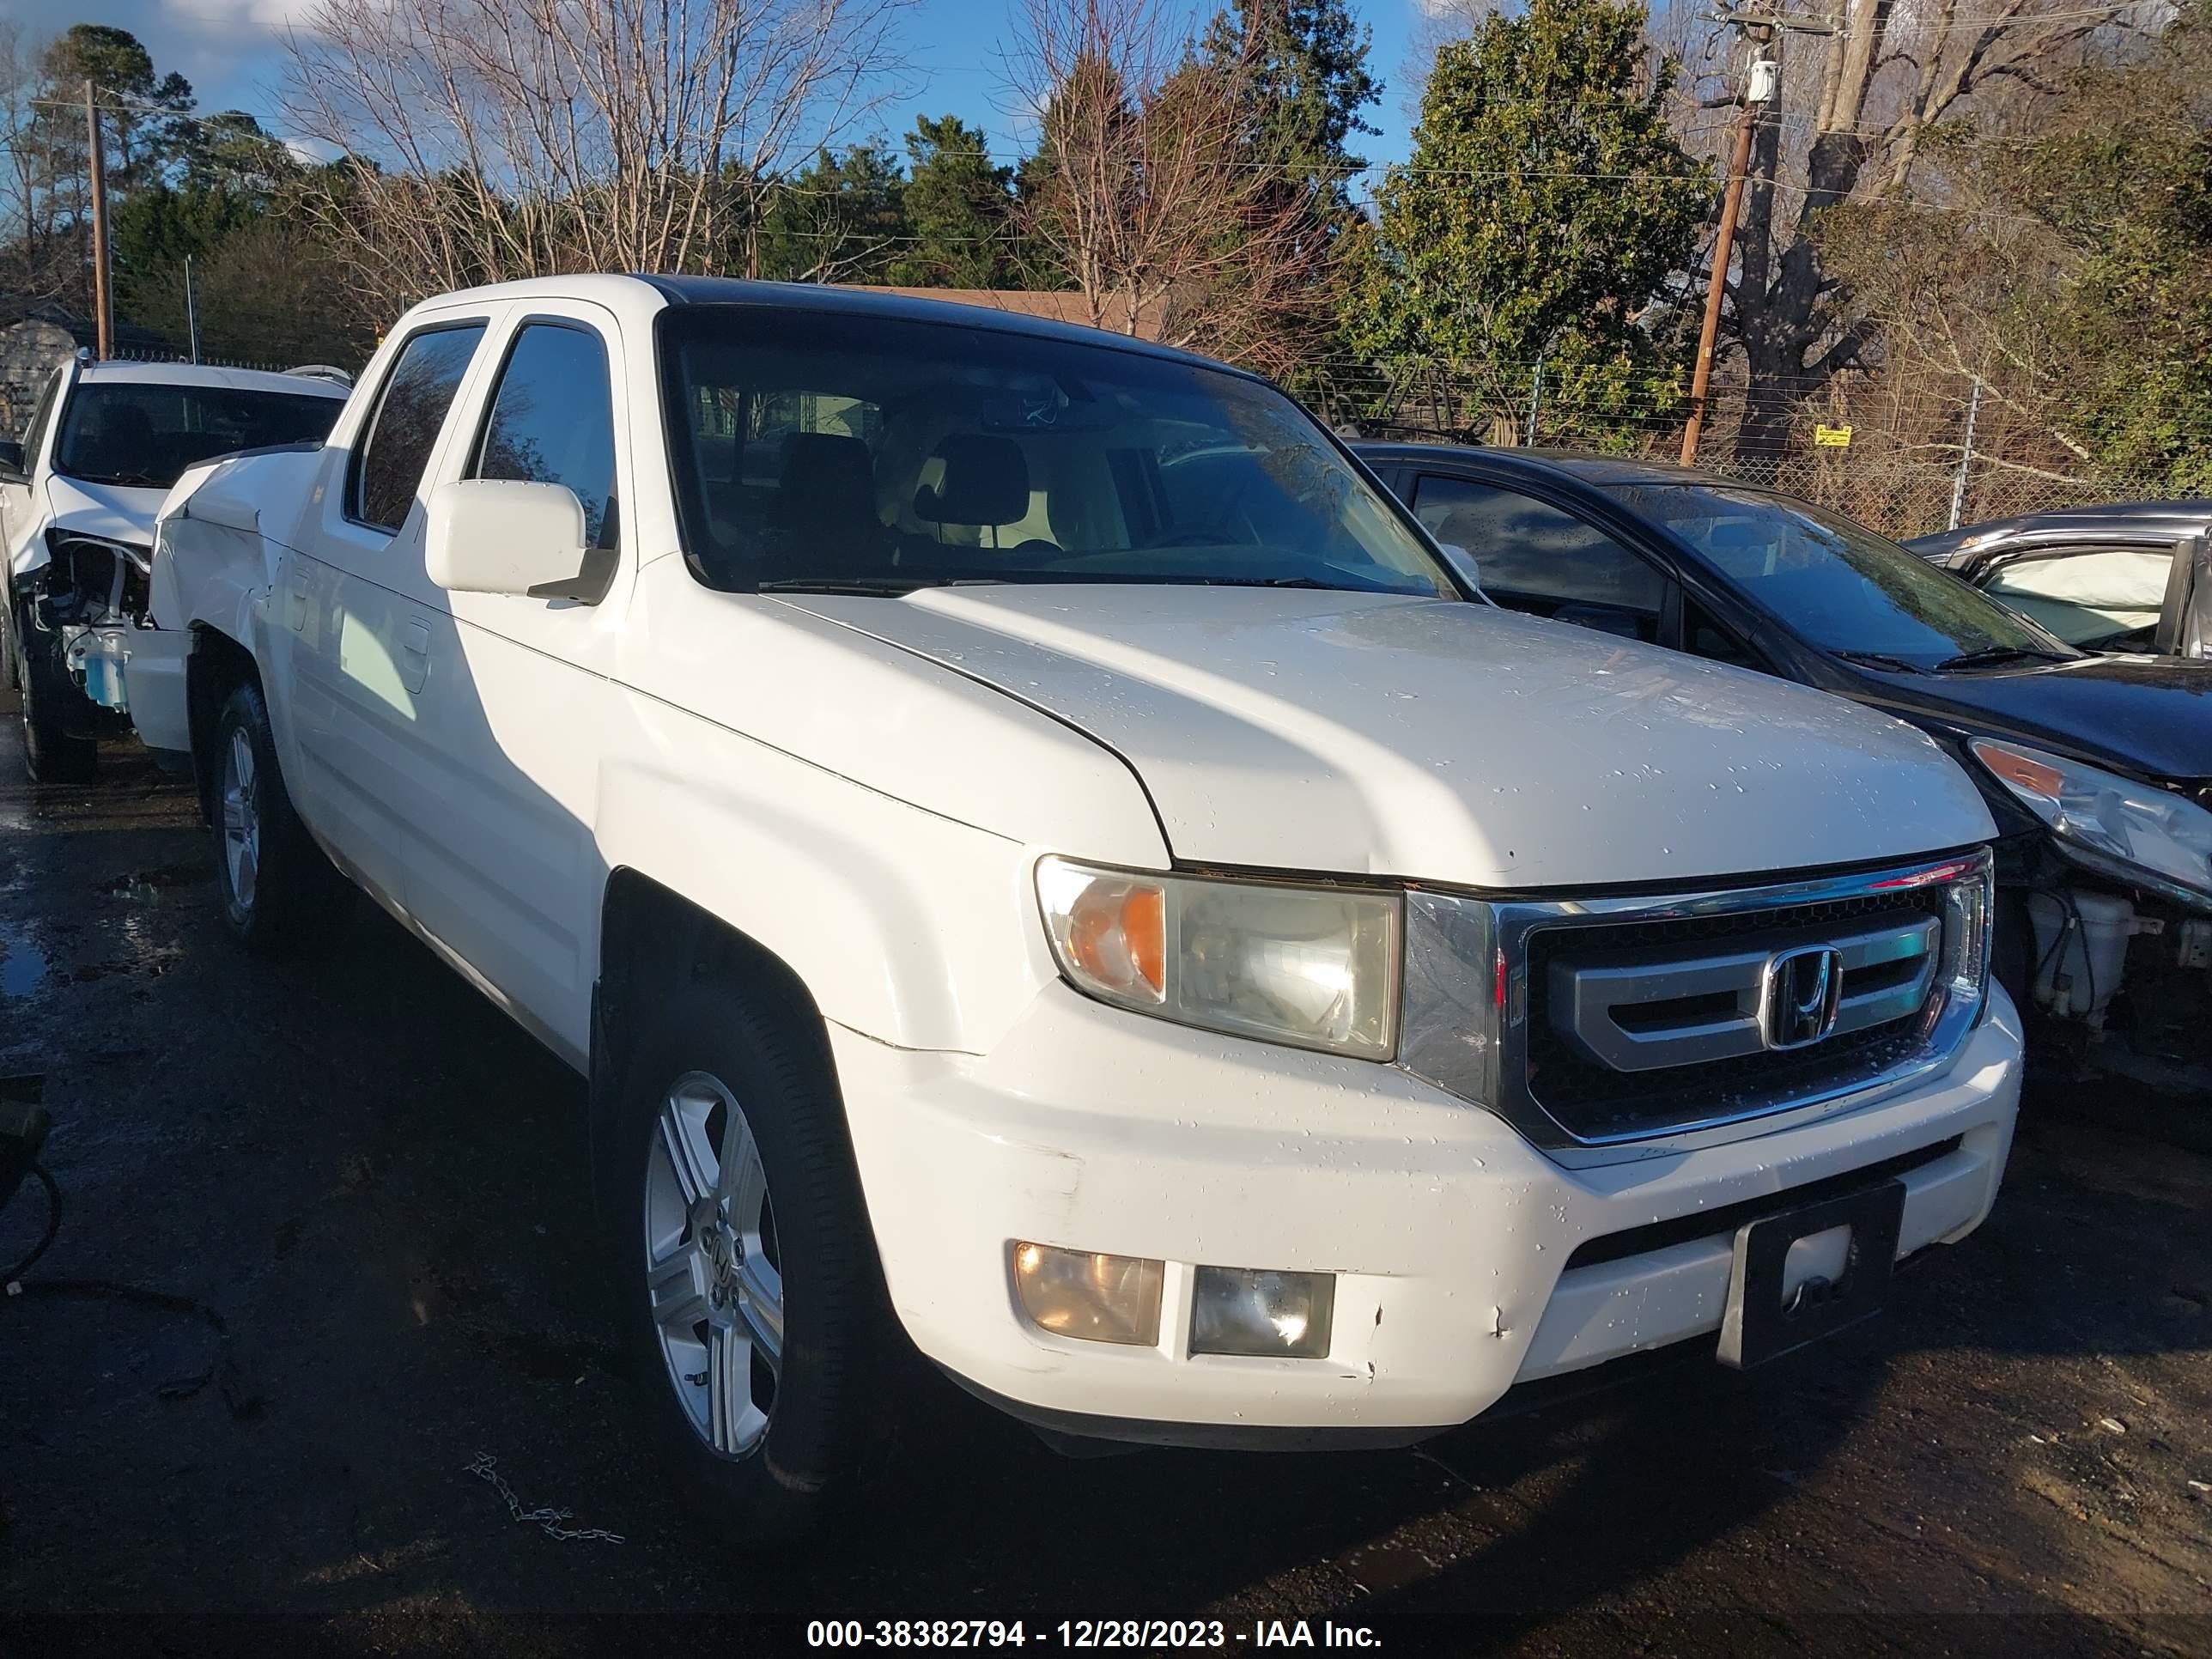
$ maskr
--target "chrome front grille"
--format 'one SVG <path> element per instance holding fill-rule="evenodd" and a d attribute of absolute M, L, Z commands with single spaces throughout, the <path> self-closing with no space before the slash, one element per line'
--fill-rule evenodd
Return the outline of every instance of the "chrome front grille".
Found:
<path fill-rule="evenodd" d="M 1923 1006 L 1935 977 L 1941 934 L 1940 918 L 1905 909 L 1838 933 L 1825 927 L 1762 932 L 1718 949 L 1697 940 L 1610 951 L 1589 940 L 1572 940 L 1566 953 L 1547 953 L 1547 1017 L 1557 1035 L 1588 1060 L 1627 1074 L 1795 1048 L 1910 1017 Z M 1817 1031 L 1787 1042 L 1777 1039 L 1778 1004 L 1790 997 L 1780 977 L 1797 957 L 1833 952 L 1833 989 L 1824 975 L 1812 989 L 1824 1005 Z"/>
<path fill-rule="evenodd" d="M 1948 1063 L 1980 1012 L 1986 961 L 1990 859 L 1980 854 L 1917 866 L 1816 878 L 1765 888 L 1632 898 L 1490 901 L 1419 889 L 1408 895 L 1403 1066 L 1507 1116 L 1540 1145 L 1565 1151 L 1698 1135 L 1726 1138 L 1731 1126 L 1849 1100 Z"/>

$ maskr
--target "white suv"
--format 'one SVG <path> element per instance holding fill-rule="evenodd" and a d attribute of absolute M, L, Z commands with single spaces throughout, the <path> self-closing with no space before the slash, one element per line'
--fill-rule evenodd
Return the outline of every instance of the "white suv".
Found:
<path fill-rule="evenodd" d="M 164 495 L 186 466 L 230 451 L 322 440 L 348 390 L 324 372 L 283 374 L 193 365 L 92 361 L 85 355 L 60 365 L 45 386 L 21 441 L 0 441 L 0 684 L 12 678 L 21 695 L 27 759 L 36 780 L 78 781 L 92 774 L 98 734 L 128 712 L 124 673 L 148 620 L 145 602 L 154 517 Z"/>
<path fill-rule="evenodd" d="M 1865 1314 L 1899 1257 L 1971 1231 L 1995 1197 L 2013 1125 L 2021 1048 L 2014 1012 L 1984 971 L 1990 825 L 1977 789 L 1922 734 L 1837 699 L 1492 608 L 1460 589 L 1416 523 L 1294 403 L 1253 376 L 1115 337 L 950 306 L 823 289 L 587 276 L 465 291 L 421 305 L 395 326 L 323 450 L 226 460 L 185 477 L 161 517 L 154 605 L 189 631 L 183 698 L 133 710 L 198 764 L 231 929 L 257 948 L 314 935 L 337 868 L 588 1078 L 606 1252 L 654 1414 L 699 1495 L 745 1536 L 787 1533 L 835 1486 L 880 1397 L 868 1357 L 888 1316 L 945 1373 L 1012 1414 L 1065 1434 L 1174 1443 L 1304 1446 L 1408 1443 L 1484 1412 L 1516 1384 L 1693 1340 L 1745 1364 Z"/>

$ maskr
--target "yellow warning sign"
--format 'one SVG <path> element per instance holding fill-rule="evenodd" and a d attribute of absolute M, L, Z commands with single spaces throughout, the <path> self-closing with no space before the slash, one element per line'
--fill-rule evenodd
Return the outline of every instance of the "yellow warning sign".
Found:
<path fill-rule="evenodd" d="M 1853 428 L 1848 425 L 1835 427 L 1815 425 L 1814 438 L 1814 447 L 1845 448 L 1850 446 Z"/>

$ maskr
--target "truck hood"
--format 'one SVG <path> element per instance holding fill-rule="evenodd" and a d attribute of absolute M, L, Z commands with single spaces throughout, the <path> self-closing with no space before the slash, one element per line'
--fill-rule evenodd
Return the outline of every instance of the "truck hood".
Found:
<path fill-rule="evenodd" d="M 163 490 L 106 485 L 52 475 L 46 480 L 47 503 L 46 526 L 150 548 L 155 517 L 165 494 Z M 39 535 L 17 550 L 14 574 L 20 578 L 45 568 L 51 561 L 44 537 Z"/>
<path fill-rule="evenodd" d="M 167 490 L 118 486 L 72 479 L 56 475 L 49 477 L 47 484 L 52 524 L 57 527 L 150 548 L 155 519 Z"/>
<path fill-rule="evenodd" d="M 1920 732 L 1847 702 L 1682 656 L 1478 605 L 1338 592 L 1190 586 L 1060 586 L 926 589 L 900 599 L 784 595 L 786 601 L 987 683 L 1079 729 L 1125 757 L 1148 792 L 1173 854 L 1184 862 L 1401 877 L 1491 888 L 1610 886 L 1745 876 L 1912 856 L 1986 840 L 1994 829 L 1976 787 Z"/>

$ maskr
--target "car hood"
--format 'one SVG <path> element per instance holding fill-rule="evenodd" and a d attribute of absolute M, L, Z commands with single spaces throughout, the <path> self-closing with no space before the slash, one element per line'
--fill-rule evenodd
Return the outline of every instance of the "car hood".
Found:
<path fill-rule="evenodd" d="M 46 479 L 47 506 L 45 526 L 150 548 L 154 519 L 166 492 L 88 483 L 55 475 Z M 13 574 L 21 578 L 44 568 L 51 560 L 44 536 L 39 534 L 16 549 Z"/>
<path fill-rule="evenodd" d="M 2212 663 L 2183 658 L 2092 657 L 2002 671 L 1917 676 L 1869 672 L 1885 689 L 1884 704 L 1908 717 L 1931 716 L 1971 730 L 2037 744 L 2125 771 L 2161 780 L 2191 781 L 2212 778 Z"/>
<path fill-rule="evenodd" d="M 1124 757 L 1143 782 L 1178 860 L 1288 870 L 1378 874 L 1493 888 L 1613 885 L 1744 876 L 1916 855 L 1987 839 L 1994 829 L 1975 787 L 1923 733 L 1839 699 L 1574 628 L 1472 604 L 1334 592 L 1190 586 L 1071 586 L 927 589 L 899 599 L 787 595 L 787 601 L 1000 689 L 1085 732 Z"/>
<path fill-rule="evenodd" d="M 49 478 L 47 487 L 52 526 L 150 548 L 155 519 L 167 491 L 162 488 L 132 488 L 76 480 L 56 475 Z"/>

